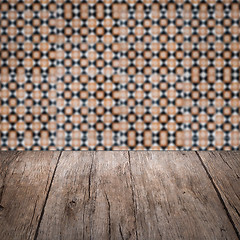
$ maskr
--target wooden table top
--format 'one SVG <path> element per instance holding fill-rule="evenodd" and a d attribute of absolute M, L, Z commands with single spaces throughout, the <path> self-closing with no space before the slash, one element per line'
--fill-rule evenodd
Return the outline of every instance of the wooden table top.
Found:
<path fill-rule="evenodd" d="M 2 151 L 0 155 L 0 239 L 4 240 L 21 239 L 68 239 L 194 239 L 240 239 L 240 151 L 203 152 L 163 151 L 72 151 L 24 151 L 20 152 L 10 151 Z"/>

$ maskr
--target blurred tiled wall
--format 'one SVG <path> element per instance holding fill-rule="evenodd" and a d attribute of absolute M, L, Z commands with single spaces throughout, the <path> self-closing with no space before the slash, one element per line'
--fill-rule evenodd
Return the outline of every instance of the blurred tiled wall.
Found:
<path fill-rule="evenodd" d="M 240 70 L 239 66 L 240 48 L 240 4 L 238 0 L 177 0 L 173 1 L 95 0 L 86 1 L 80 0 L 65 1 L 61 0 L 39 0 L 11 1 L 0 0 L 0 65 L 1 69 L 0 102 L 0 150 L 122 150 L 126 149 L 143 150 L 147 149 L 158 150 L 240 150 Z"/>

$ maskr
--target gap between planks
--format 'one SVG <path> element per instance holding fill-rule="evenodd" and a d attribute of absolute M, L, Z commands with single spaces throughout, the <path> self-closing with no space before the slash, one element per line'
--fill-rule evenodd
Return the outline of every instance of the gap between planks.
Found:
<path fill-rule="evenodd" d="M 211 174 L 208 169 L 199 153 L 199 151 L 195 151 L 201 163 L 209 178 L 216 192 L 218 197 L 219 197 L 220 201 L 221 202 L 231 223 L 233 227 L 235 232 L 239 239 L 240 239 L 240 233 L 237 227 L 229 210 L 224 200 L 220 190 L 219 189 L 219 188 L 215 182 L 212 175 Z M 221 157 L 223 161 L 224 160 L 220 154 L 219 153 L 219 157 Z M 228 164 L 227 162 L 226 164 L 231 168 Z M 237 212 L 237 209 L 236 210 Z M 239 216 L 239 213 L 238 214 Z"/>
<path fill-rule="evenodd" d="M 38 239 L 37 238 L 40 226 L 44 213 L 47 201 L 52 185 L 55 174 L 60 160 L 62 153 L 62 152 L 61 150 L 57 160 L 56 165 L 54 169 L 50 184 L 47 192 L 43 207 L 41 213 L 39 221 L 37 227 L 34 237 L 34 240 Z"/>

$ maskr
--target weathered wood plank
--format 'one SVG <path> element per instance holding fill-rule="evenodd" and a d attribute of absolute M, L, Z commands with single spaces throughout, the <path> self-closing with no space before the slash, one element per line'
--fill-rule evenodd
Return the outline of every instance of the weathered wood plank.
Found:
<path fill-rule="evenodd" d="M 129 164 L 127 152 L 103 152 L 64 152 L 60 160 L 48 199 L 37 239 L 98 239 L 136 239 L 134 211 L 134 207 L 132 199 L 132 190 L 130 184 L 130 179 Z"/>
<path fill-rule="evenodd" d="M 193 152 L 157 152 L 153 151 L 149 152 L 135 151 L 137 152 L 130 152 L 130 159 L 131 175 L 136 213 L 137 233 L 138 239 L 237 239 L 237 236 L 229 220 L 225 210 L 212 184 L 200 162 L 197 155 Z"/>
<path fill-rule="evenodd" d="M 8 168 L 12 161 L 14 161 L 20 153 L 15 151 L 14 152 L 10 151 L 2 151 L 4 152 L 0 152 L 0 203 L 1 205 L 1 202 L 5 186 L 6 175 L 7 173 Z M 3 209 L 3 206 L 0 205 L 0 210 L 1 209 Z"/>
<path fill-rule="evenodd" d="M 212 174 L 214 180 L 210 180 L 197 155 L 193 152 L 156 152 L 130 152 L 130 159 L 127 152 L 64 152 L 57 165 L 58 152 L 0 152 L 0 159 L 0 209 L 0 239 L 33 239 L 36 232 L 37 239 L 194 239 L 237 239 L 237 235 L 215 190 L 211 181 L 217 186 L 226 205 L 224 197 L 229 201 L 229 205 L 238 212 L 239 208 L 237 200 L 239 193 L 238 183 L 239 153 L 234 153 L 234 157 L 230 157 L 230 152 L 219 153 L 228 168 L 224 170 L 217 157 L 210 162 L 207 153 L 200 152 L 201 155 L 207 154 L 205 158 L 201 156 L 201 160 L 205 165 L 204 158 L 210 166 L 206 169 Z M 222 183 L 220 178 L 228 178 L 227 182 Z M 52 183 L 53 174 L 56 168 L 55 176 Z M 224 189 L 233 187 L 228 191 Z M 233 198 L 227 199 L 233 194 Z M 215 167 L 220 167 L 221 171 Z M 231 175 L 233 170 L 235 175 Z M 50 193 L 48 191 L 51 184 Z M 233 220 L 235 215 L 231 215 Z M 39 230 L 38 224 L 40 220 Z M 41 215 L 44 206 L 44 211 Z"/>
<path fill-rule="evenodd" d="M 50 185 L 60 152 L 53 152 L 0 152 L 0 203 L 1 207 L 0 212 L 0 239 L 9 240 L 18 239 L 33 239 L 36 231 L 42 210 L 45 203 L 47 193 Z"/>
<path fill-rule="evenodd" d="M 96 153 L 96 177 L 94 180 L 93 196 L 95 199 L 95 213 L 93 216 L 93 226 L 91 234 L 89 235 L 89 239 L 136 239 L 136 228 L 133 195 L 132 189 L 130 183 L 130 169 L 128 156 L 128 152 L 105 152 L 101 151 Z"/>
<path fill-rule="evenodd" d="M 37 239 L 83 239 L 85 229 L 89 230 L 90 226 L 85 225 L 85 214 L 88 215 L 88 209 L 86 206 L 90 200 L 92 175 L 95 171 L 94 158 L 95 152 L 77 152 L 67 151 L 62 153 L 49 195 L 42 220 L 40 226 Z"/>
<path fill-rule="evenodd" d="M 221 198 L 225 205 L 232 221 L 240 237 L 240 151 L 221 151 L 217 152 L 215 151 L 213 152 L 198 152 L 199 155 L 216 188 L 219 193 Z"/>

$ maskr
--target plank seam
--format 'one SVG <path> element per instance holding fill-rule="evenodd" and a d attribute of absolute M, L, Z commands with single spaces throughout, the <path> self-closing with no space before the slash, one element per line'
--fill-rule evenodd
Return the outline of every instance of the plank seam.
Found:
<path fill-rule="evenodd" d="M 195 151 L 195 152 L 199 159 L 201 163 L 201 165 L 202 165 L 210 180 L 217 194 L 219 199 L 222 204 L 227 215 L 229 220 L 231 223 L 238 238 L 239 240 L 240 238 L 240 234 L 232 218 L 224 201 L 219 190 L 212 177 L 204 163 L 201 157 L 197 151 Z"/>
<path fill-rule="evenodd" d="M 39 231 L 41 222 L 43 217 L 47 201 L 47 200 L 49 196 L 50 191 L 52 186 L 53 180 L 55 176 L 56 170 L 58 166 L 62 153 L 62 151 L 61 151 L 58 157 L 56 165 L 54 169 L 53 173 L 49 187 L 48 191 L 47 192 L 43 207 L 41 212 L 39 221 L 37 227 L 34 237 L 34 240 L 36 240 L 38 236 Z"/>
<path fill-rule="evenodd" d="M 134 213 L 134 222 L 136 235 L 136 239 L 138 240 L 137 222 L 137 215 L 136 211 L 137 209 L 135 197 L 133 186 L 133 177 L 132 170 L 131 166 L 130 153 L 131 152 L 127 151 L 128 155 L 129 165 L 130 178 L 131 182 L 130 184 L 132 195 L 132 199 L 134 207 L 133 211 Z"/>

